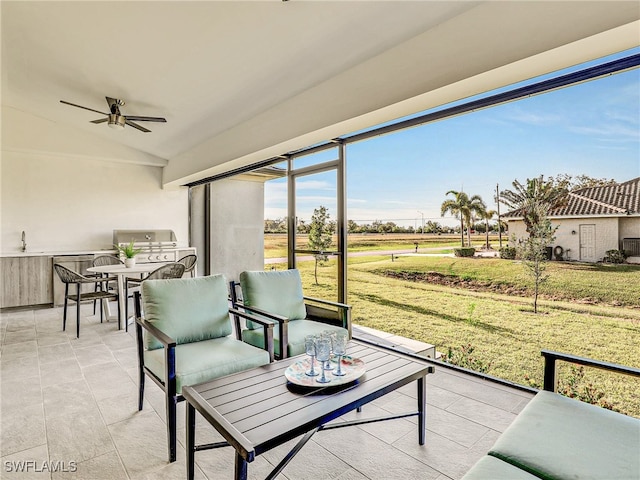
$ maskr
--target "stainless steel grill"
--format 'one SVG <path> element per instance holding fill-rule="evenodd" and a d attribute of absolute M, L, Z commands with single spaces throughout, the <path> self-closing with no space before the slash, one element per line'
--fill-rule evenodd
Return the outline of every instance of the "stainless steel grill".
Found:
<path fill-rule="evenodd" d="M 136 263 L 143 263 L 166 262 L 174 262 L 178 260 L 178 249 L 177 240 L 175 234 L 172 230 L 113 230 L 113 244 L 121 246 L 127 245 L 133 240 L 135 248 L 142 250 L 136 256 Z"/>

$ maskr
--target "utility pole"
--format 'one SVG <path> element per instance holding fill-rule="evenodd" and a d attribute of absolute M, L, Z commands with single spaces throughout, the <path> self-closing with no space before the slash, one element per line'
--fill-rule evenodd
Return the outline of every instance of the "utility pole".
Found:
<path fill-rule="evenodd" d="M 418 212 L 421 216 L 421 231 L 424 236 L 424 213 L 419 211 Z"/>
<path fill-rule="evenodd" d="M 499 247 L 501 250 L 502 246 L 502 229 L 500 211 L 500 205 L 499 188 L 499 184 L 496 184 L 496 199 L 497 209 L 498 223 L 499 243 Z"/>

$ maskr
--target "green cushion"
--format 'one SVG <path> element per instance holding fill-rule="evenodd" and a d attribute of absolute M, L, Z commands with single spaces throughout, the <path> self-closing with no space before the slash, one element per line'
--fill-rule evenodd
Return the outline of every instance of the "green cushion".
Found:
<path fill-rule="evenodd" d="M 288 323 L 288 341 L 287 356 L 294 356 L 305 353 L 305 336 L 318 334 L 324 331 L 341 331 L 348 332 L 344 328 L 310 320 L 299 320 Z M 243 330 L 242 335 L 243 341 L 260 348 L 264 348 L 264 332 L 262 328 L 258 330 Z M 280 344 L 279 329 L 276 324 L 273 329 L 274 333 L 274 351 L 279 352 Z"/>
<path fill-rule="evenodd" d="M 265 311 L 285 317 L 292 321 L 306 318 L 306 307 L 304 302 L 301 278 L 298 270 L 293 269 L 284 271 L 244 271 L 239 276 L 244 304 L 250 307 L 255 307 Z M 246 327 L 252 329 L 261 328 L 259 324 L 248 321 Z"/>
<path fill-rule="evenodd" d="M 224 337 L 192 343 L 177 345 L 175 350 L 176 364 L 176 392 L 180 393 L 183 386 L 192 385 L 256 367 L 269 364 L 270 358 L 267 351 L 253 347 L 232 337 Z M 164 358 L 164 349 L 146 350 L 144 356 L 145 365 L 157 376 L 164 381 L 165 377 Z"/>
<path fill-rule="evenodd" d="M 547 391 L 540 391 L 528 404 L 496 442 L 489 454 L 544 479 L 640 479 L 640 420 Z"/>
<path fill-rule="evenodd" d="M 530 480 L 539 478 L 510 464 L 492 456 L 483 456 L 462 478 L 462 480 Z"/>
<path fill-rule="evenodd" d="M 226 279 L 221 275 L 178 279 L 150 280 L 141 283 L 144 314 L 146 320 L 171 337 L 179 344 L 188 343 L 228 336 L 232 333 L 232 329 L 228 311 L 228 293 Z M 146 335 L 146 344 L 148 349 L 155 349 L 163 347 L 152 335 Z"/>

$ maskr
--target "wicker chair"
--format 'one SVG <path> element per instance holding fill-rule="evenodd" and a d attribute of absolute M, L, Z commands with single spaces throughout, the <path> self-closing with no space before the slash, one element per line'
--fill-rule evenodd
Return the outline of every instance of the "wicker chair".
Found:
<path fill-rule="evenodd" d="M 189 273 L 191 277 L 195 277 L 195 269 L 197 260 L 197 256 L 194 254 L 190 254 L 179 259 L 177 262 L 185 265 L 185 273 Z"/>
<path fill-rule="evenodd" d="M 115 281 L 115 277 L 89 277 L 82 275 L 59 264 L 54 264 L 54 269 L 60 279 L 65 285 L 64 313 L 63 314 L 63 332 L 66 328 L 68 299 L 77 303 L 77 338 L 79 338 L 80 324 L 80 305 L 82 301 L 109 300 L 117 300 L 119 295 L 115 292 L 107 290 L 101 290 L 90 292 L 82 292 L 82 284 L 95 284 L 104 282 Z M 76 293 L 74 295 L 69 292 L 69 284 L 76 284 Z M 103 320 L 103 309 L 100 309 L 101 315 L 101 324 Z"/>
<path fill-rule="evenodd" d="M 128 277 L 125 280 L 125 331 L 128 331 L 129 308 L 128 303 L 129 295 L 133 295 L 137 291 L 139 291 L 142 283 L 147 280 L 169 279 L 180 278 L 182 277 L 185 271 L 185 264 L 175 262 L 173 263 L 164 264 L 155 270 L 148 274 L 144 279 Z"/>
<path fill-rule="evenodd" d="M 92 265 L 95 267 L 99 266 L 114 265 L 124 264 L 124 262 L 117 257 L 112 255 L 101 255 L 94 258 Z M 107 281 L 103 283 L 95 283 L 95 291 L 104 290 L 109 290 L 109 285 Z M 93 277 L 106 277 L 109 275 L 98 273 L 86 276 L 90 278 Z M 97 300 L 94 300 L 93 312 L 95 316 L 96 310 Z"/>

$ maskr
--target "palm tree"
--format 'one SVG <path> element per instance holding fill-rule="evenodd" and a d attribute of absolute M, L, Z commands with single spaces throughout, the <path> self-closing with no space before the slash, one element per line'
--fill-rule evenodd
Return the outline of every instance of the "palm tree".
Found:
<path fill-rule="evenodd" d="M 471 224 L 471 217 L 473 213 L 479 214 L 484 211 L 486 207 L 480 196 L 476 195 L 469 197 L 466 193 L 450 190 L 445 195 L 453 194 L 454 199 L 448 199 L 443 202 L 441 206 L 441 217 L 447 213 L 451 213 L 455 217 L 460 219 L 461 229 L 461 247 L 464 247 L 464 226 L 467 225 L 468 246 L 471 246 L 470 228 Z"/>
<path fill-rule="evenodd" d="M 545 181 L 542 175 L 541 176 L 527 180 L 525 186 L 516 179 L 512 184 L 515 190 L 505 190 L 500 193 L 500 201 L 513 210 L 517 210 L 522 215 L 526 228 L 527 233 L 531 235 L 535 227 L 541 223 L 547 216 L 549 211 L 566 203 L 568 192 L 566 188 L 555 186 L 553 180 Z"/>
<path fill-rule="evenodd" d="M 486 248 L 488 251 L 490 247 L 489 242 L 489 222 L 497 212 L 495 210 L 489 209 L 482 212 L 481 211 L 480 216 L 484 221 L 485 219 L 486 242 Z"/>

